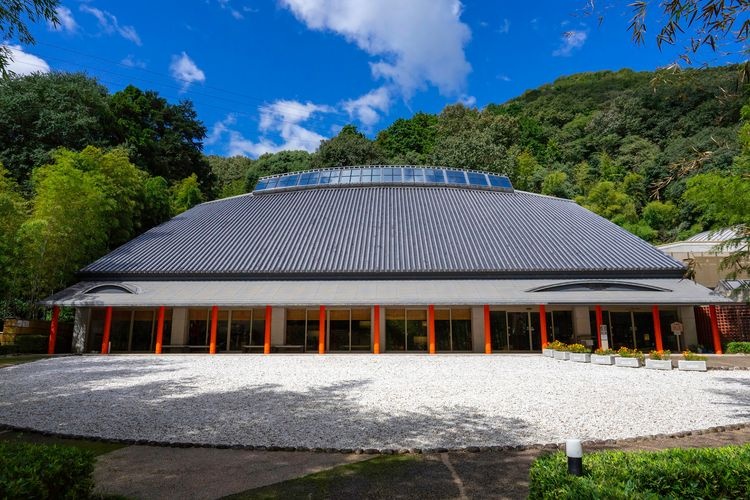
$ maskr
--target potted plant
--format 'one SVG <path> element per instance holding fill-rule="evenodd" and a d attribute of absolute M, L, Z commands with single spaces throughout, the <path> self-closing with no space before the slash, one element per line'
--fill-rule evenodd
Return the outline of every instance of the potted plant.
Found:
<path fill-rule="evenodd" d="M 554 357 L 555 350 L 562 350 L 566 345 L 561 342 L 556 340 L 546 344 L 543 348 L 543 355 L 547 357 Z"/>
<path fill-rule="evenodd" d="M 554 359 L 561 360 L 569 360 L 569 355 L 568 348 L 569 346 L 561 342 L 554 348 Z"/>
<path fill-rule="evenodd" d="M 678 369 L 684 371 L 707 371 L 706 357 L 694 353 L 689 350 L 687 350 L 682 353 L 683 359 L 678 361 Z"/>
<path fill-rule="evenodd" d="M 611 349 L 603 349 L 599 348 L 601 349 L 596 349 L 590 358 L 590 362 L 594 364 L 606 365 L 610 365 L 614 364 L 615 356 L 615 352 Z"/>
<path fill-rule="evenodd" d="M 586 363 L 590 362 L 591 355 L 590 353 L 590 349 L 583 345 L 579 343 L 575 344 L 568 345 L 569 357 L 570 361 Z"/>
<path fill-rule="evenodd" d="M 617 352 L 617 356 L 615 359 L 615 366 L 635 368 L 642 366 L 644 356 L 642 352 L 636 349 L 630 349 L 623 346 Z"/>
<path fill-rule="evenodd" d="M 667 350 L 660 351 L 650 351 L 648 358 L 645 362 L 645 366 L 647 369 L 668 370 L 672 370 L 671 351 Z"/>

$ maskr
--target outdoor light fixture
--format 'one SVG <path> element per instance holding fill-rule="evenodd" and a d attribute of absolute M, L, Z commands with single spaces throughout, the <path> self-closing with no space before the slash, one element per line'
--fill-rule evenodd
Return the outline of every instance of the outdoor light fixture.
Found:
<path fill-rule="evenodd" d="M 566 452 L 568 464 L 568 473 L 575 476 L 582 476 L 583 472 L 582 459 L 583 454 L 581 441 L 577 439 L 568 439 L 566 442 Z"/>

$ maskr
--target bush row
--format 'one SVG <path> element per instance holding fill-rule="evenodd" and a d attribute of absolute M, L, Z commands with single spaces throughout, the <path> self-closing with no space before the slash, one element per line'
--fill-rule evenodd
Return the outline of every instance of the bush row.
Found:
<path fill-rule="evenodd" d="M 750 354 L 750 342 L 730 342 L 727 346 L 726 352 L 730 354 L 740 354 L 738 353 L 746 354 Z"/>

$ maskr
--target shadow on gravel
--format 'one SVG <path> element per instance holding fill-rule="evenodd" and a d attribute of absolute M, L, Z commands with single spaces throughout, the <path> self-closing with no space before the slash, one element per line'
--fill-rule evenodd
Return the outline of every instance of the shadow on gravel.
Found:
<path fill-rule="evenodd" d="M 532 431 L 523 419 L 488 418 L 478 407 L 436 405 L 432 407 L 408 407 L 408 402 L 400 401 L 391 413 L 387 404 L 374 409 L 359 403 L 359 393 L 369 390 L 370 380 L 362 379 L 333 384 L 323 384 L 302 392 L 286 390 L 276 384 L 248 385 L 244 389 L 230 391 L 205 386 L 196 376 L 167 381 L 141 382 L 127 379 L 158 371 L 163 374 L 165 368 L 152 360 L 112 358 L 76 366 L 86 372 L 85 383 L 76 383 L 59 376 L 58 365 L 56 386 L 49 387 L 50 372 L 44 379 L 45 365 L 33 373 L 45 382 L 32 393 L 15 399 L 8 387 L 0 387 L 0 395 L 11 396 L 5 405 L 0 404 L 0 422 L 30 427 L 39 430 L 98 437 L 138 439 L 157 441 L 315 448 L 431 448 L 519 444 L 528 441 Z"/>
<path fill-rule="evenodd" d="M 736 416 L 750 421 L 750 380 L 746 379 L 727 376 L 717 380 L 729 385 L 726 390 L 717 389 L 712 392 L 718 395 L 724 396 L 729 400 L 726 402 L 717 402 L 716 404 L 728 405 L 735 408 L 736 412 Z"/>

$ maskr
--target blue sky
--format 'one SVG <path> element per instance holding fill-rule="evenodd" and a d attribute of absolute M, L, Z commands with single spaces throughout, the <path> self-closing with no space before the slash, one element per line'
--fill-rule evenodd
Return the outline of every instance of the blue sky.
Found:
<path fill-rule="evenodd" d="M 37 25 L 32 28 L 38 45 L 25 47 L 10 42 L 15 55 L 14 71 L 85 71 L 115 92 L 129 84 L 155 90 L 171 101 L 190 98 L 209 133 L 204 150 L 210 154 L 252 156 L 284 149 L 315 149 L 321 138 L 333 136 L 344 124 L 353 123 L 371 137 L 396 119 L 421 111 L 437 113 L 447 104 L 461 102 L 481 107 L 506 100 L 559 77 L 578 72 L 625 68 L 648 70 L 674 63 L 678 49 L 657 50 L 651 34 L 645 46 L 634 46 L 627 31 L 630 1 L 608 2 L 603 23 L 581 11 L 587 0 L 521 2 L 434 0 L 167 0 L 149 1 L 62 0 L 60 26 Z M 703 62 L 720 65 L 729 59 L 706 53 Z"/>

